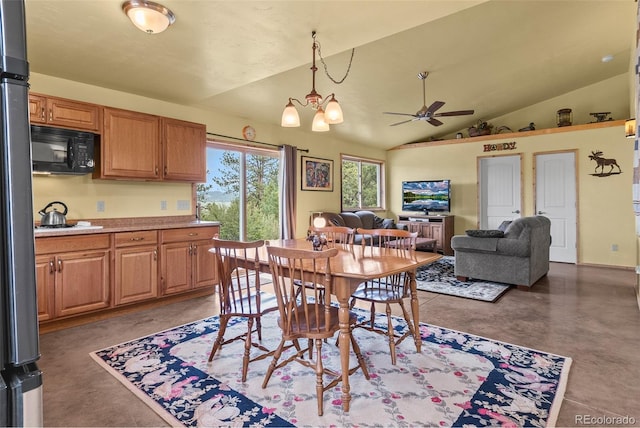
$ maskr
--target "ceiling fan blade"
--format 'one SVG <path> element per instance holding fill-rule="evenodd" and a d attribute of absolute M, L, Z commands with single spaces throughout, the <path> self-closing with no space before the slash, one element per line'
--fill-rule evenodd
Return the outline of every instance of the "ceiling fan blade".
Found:
<path fill-rule="evenodd" d="M 416 120 L 414 119 L 411 119 L 407 120 L 395 123 L 390 125 L 391 126 L 395 126 L 406 123 Z"/>
<path fill-rule="evenodd" d="M 413 114 L 402 113 L 392 112 L 383 112 L 383 114 L 400 115 L 404 116 L 408 116 L 415 117 L 415 115 Z"/>
<path fill-rule="evenodd" d="M 453 116 L 470 115 L 474 114 L 474 110 L 461 110 L 459 111 L 454 111 L 437 113 L 432 116 L 436 116 L 439 117 L 448 116 Z"/>
<path fill-rule="evenodd" d="M 427 113 L 433 113 L 442 107 L 445 103 L 445 102 L 440 101 L 436 101 L 430 105 L 426 110 Z"/>
<path fill-rule="evenodd" d="M 432 117 L 431 119 L 427 120 L 427 122 L 434 126 L 439 126 L 443 125 L 443 122 L 439 121 L 439 120 Z"/>

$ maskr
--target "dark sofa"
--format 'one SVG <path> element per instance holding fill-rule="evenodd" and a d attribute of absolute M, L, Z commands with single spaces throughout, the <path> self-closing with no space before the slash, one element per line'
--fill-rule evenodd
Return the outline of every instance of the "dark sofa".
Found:
<path fill-rule="evenodd" d="M 381 218 L 371 211 L 361 210 L 363 211 L 335 213 L 328 212 L 324 212 L 320 215 L 327 220 L 327 225 L 344 226 L 355 229 L 361 228 L 368 229 L 378 229 L 382 228 L 387 229 L 393 228 L 404 229 L 405 225 L 397 225 L 393 219 L 389 218 Z M 363 238 L 362 234 L 356 234 L 354 237 L 354 244 L 360 244 Z"/>

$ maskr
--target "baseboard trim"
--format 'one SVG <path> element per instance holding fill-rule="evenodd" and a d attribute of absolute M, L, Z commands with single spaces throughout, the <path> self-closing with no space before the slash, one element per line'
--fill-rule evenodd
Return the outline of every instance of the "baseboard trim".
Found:
<path fill-rule="evenodd" d="M 576 263 L 577 266 L 588 267 L 606 268 L 613 269 L 623 270 L 634 271 L 636 270 L 636 267 L 632 266 L 628 266 L 608 265 L 592 263 Z"/>

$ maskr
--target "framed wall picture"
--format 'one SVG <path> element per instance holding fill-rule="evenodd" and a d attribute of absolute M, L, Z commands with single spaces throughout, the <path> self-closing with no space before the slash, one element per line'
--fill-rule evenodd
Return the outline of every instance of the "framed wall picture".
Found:
<path fill-rule="evenodd" d="M 302 156 L 301 181 L 301 190 L 318 191 L 333 191 L 333 160 L 322 159 Z"/>

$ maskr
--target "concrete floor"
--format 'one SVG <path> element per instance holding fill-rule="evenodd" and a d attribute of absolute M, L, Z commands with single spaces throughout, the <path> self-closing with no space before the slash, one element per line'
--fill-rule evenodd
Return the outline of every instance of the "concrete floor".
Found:
<path fill-rule="evenodd" d="M 627 416 L 635 419 L 635 423 L 626 426 L 640 426 L 640 315 L 634 290 L 635 276 L 634 271 L 552 263 L 550 273 L 529 291 L 510 289 L 497 303 L 488 303 L 419 291 L 421 321 L 494 339 L 570 357 L 573 361 L 557 426 L 614 425 L 605 423 L 583 424 L 588 418 Z M 165 422 L 89 357 L 89 352 L 216 314 L 217 308 L 215 297 L 209 296 L 176 303 L 42 335 L 40 341 L 42 357 L 39 364 L 44 373 L 44 426 L 166 426 Z"/>

